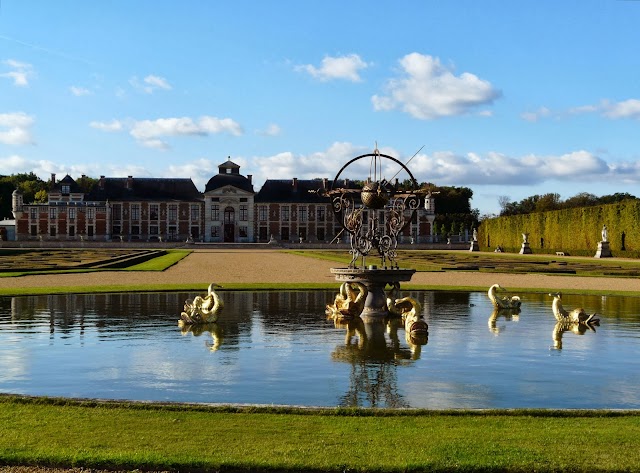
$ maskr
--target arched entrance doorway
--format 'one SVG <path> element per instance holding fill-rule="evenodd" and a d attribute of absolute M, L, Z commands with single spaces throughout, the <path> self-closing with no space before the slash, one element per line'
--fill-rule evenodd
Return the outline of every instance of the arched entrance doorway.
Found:
<path fill-rule="evenodd" d="M 230 206 L 225 208 L 224 213 L 224 242 L 234 242 L 235 228 L 235 211 L 233 207 Z"/>

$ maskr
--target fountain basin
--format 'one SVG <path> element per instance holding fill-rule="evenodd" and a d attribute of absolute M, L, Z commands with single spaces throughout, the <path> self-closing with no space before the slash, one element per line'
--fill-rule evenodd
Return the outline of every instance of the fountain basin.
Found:
<path fill-rule="evenodd" d="M 355 282 L 362 283 L 368 290 L 363 311 L 360 316 L 363 320 L 372 319 L 379 319 L 389 316 L 389 311 L 387 303 L 387 296 L 384 290 L 387 285 L 392 286 L 397 283 L 410 281 L 416 269 L 390 268 L 378 268 L 374 266 L 364 268 L 331 268 L 331 273 L 334 274 L 336 281 L 343 282 Z"/>

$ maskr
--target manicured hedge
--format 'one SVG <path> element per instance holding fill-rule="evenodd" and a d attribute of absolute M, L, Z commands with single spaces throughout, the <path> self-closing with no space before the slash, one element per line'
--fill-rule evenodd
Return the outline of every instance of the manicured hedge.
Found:
<path fill-rule="evenodd" d="M 520 251 L 523 233 L 528 233 L 530 246 L 534 253 L 552 253 L 562 251 L 577 255 L 588 255 L 596 252 L 602 228 L 605 223 L 608 229 L 608 239 L 612 253 L 616 256 L 629 256 L 634 257 L 640 254 L 640 200 L 628 200 L 617 203 L 605 205 L 501 217 L 484 220 L 478 228 L 478 238 L 480 246 L 490 250 L 500 246 L 506 251 Z"/>

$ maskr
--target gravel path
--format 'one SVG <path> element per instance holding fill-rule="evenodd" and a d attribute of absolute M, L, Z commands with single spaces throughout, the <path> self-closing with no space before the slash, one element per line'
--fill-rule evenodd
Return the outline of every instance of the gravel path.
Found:
<path fill-rule="evenodd" d="M 0 278 L 0 288 L 99 286 L 110 285 L 180 284 L 239 283 L 335 283 L 329 268 L 341 266 L 336 263 L 288 253 L 281 250 L 251 250 L 197 249 L 177 264 L 163 272 L 114 272 L 78 273 Z M 532 274 L 516 274 L 450 271 L 446 272 L 418 272 L 413 277 L 410 283 L 431 286 L 472 286 L 487 287 L 497 283 L 507 288 L 537 288 L 569 291 L 573 289 L 615 291 L 640 291 L 640 278 L 609 278 Z"/>

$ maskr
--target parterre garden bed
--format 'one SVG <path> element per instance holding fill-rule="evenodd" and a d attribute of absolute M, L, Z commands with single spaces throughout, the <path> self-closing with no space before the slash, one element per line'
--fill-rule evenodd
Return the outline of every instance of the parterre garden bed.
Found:
<path fill-rule="evenodd" d="M 5 272 L 10 273 L 14 272 L 37 271 L 67 270 L 106 269 L 125 268 L 166 254 L 166 250 L 148 249 L 31 249 L 27 250 L 23 249 L 17 250 L 5 249 L 0 251 L 0 273 Z"/>

